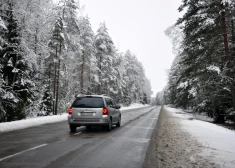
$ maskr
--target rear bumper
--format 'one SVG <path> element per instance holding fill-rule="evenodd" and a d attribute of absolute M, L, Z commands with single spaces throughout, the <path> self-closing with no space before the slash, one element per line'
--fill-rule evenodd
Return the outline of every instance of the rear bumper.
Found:
<path fill-rule="evenodd" d="M 72 125 L 83 126 L 91 126 L 108 125 L 108 118 L 109 117 L 105 116 L 101 118 L 72 118 L 70 114 L 68 117 L 68 124 Z"/>

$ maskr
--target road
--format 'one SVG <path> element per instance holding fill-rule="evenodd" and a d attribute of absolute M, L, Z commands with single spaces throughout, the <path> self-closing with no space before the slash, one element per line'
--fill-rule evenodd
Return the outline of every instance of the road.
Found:
<path fill-rule="evenodd" d="M 135 168 L 142 167 L 144 161 L 150 138 L 157 121 L 161 107 L 147 107 L 138 109 L 122 111 L 122 121 L 120 129 L 113 126 L 112 132 L 108 132 L 102 128 L 96 127 L 91 130 L 88 130 L 84 127 L 79 127 L 75 133 L 70 133 L 67 121 L 33 127 L 21 130 L 4 133 L 0 133 L 0 168 L 42 168 L 46 167 L 51 168 L 99 168 L 103 167 L 122 168 Z"/>

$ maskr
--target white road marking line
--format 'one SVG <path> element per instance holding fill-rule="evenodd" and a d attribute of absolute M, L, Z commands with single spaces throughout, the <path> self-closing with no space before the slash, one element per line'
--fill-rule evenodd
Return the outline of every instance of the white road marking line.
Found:
<path fill-rule="evenodd" d="M 149 118 L 147 117 L 142 119 L 146 119 L 155 120 L 159 118 Z"/>
<path fill-rule="evenodd" d="M 10 155 L 6 157 L 0 159 L 0 161 L 2 161 L 9 158 L 16 156 L 29 151 L 42 147 L 47 145 L 48 144 L 43 144 L 29 149 L 27 150 L 25 150 L 21 152 L 15 153 L 17 154 Z"/>
<path fill-rule="evenodd" d="M 82 133 L 80 132 L 76 133 L 72 135 L 78 135 Z"/>
<path fill-rule="evenodd" d="M 139 140 L 137 139 L 138 140 L 133 140 L 134 142 L 143 143 L 147 143 L 151 140 L 149 139 L 143 139 Z"/>
<path fill-rule="evenodd" d="M 147 129 L 155 129 L 152 127 L 146 127 L 134 126 L 123 126 L 129 128 L 134 128 Z"/>
<path fill-rule="evenodd" d="M 138 139 L 134 138 L 126 138 L 124 137 L 123 139 L 123 137 L 117 140 L 122 141 L 128 141 L 140 143 L 147 143 L 151 140 L 148 138 L 136 138 Z M 115 139 L 116 139 L 116 138 L 115 137 Z"/>

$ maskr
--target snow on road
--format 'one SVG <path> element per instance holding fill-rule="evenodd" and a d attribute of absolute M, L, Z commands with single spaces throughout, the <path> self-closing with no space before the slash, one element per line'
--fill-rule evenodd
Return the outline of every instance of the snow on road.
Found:
<path fill-rule="evenodd" d="M 204 146 L 204 149 L 202 155 L 209 156 L 217 164 L 221 167 L 226 167 L 230 168 L 235 167 L 235 131 L 230 130 L 212 123 L 207 122 L 203 121 L 197 120 L 193 117 L 193 115 L 186 113 L 182 110 L 168 107 L 165 108 L 172 113 L 174 115 L 181 119 L 180 122 L 182 124 L 182 128 L 192 135 L 195 138 Z"/>
<path fill-rule="evenodd" d="M 54 116 L 44 116 L 40 117 L 32 118 L 16 121 L 8 122 L 4 123 L 0 123 L 0 132 L 5 132 L 19 129 L 23 129 L 26 128 L 40 125 L 45 124 L 58 122 L 62 121 L 66 121 L 67 119 L 68 114 L 66 113 L 63 114 Z M 120 111 L 131 109 L 145 107 L 150 106 L 148 105 L 144 105 L 136 103 L 131 105 L 127 107 L 121 107 Z"/>

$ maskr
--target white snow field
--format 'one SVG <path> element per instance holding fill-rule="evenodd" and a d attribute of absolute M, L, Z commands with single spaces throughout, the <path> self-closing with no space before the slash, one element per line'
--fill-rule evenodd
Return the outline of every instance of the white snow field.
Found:
<path fill-rule="evenodd" d="M 168 111 L 172 112 L 172 114 L 180 118 L 182 120 L 180 120 L 183 129 L 190 133 L 192 137 L 196 138 L 198 142 L 202 144 L 204 147 L 203 151 L 202 156 L 208 156 L 217 164 L 221 167 L 230 168 L 234 168 L 235 166 L 235 131 L 219 126 L 215 124 L 195 119 L 193 115 L 188 113 L 186 113 L 182 110 L 168 107 L 166 107 Z"/>
<path fill-rule="evenodd" d="M 53 123 L 67 120 L 68 113 L 63 113 L 63 114 L 54 116 L 43 116 L 34 118 L 30 118 L 22 120 L 9 122 L 1 123 L 0 124 L 0 132 L 5 132 L 15 130 L 22 129 L 26 128 L 40 125 L 49 123 Z M 127 107 L 121 107 L 120 111 L 124 111 L 125 110 L 138 108 L 145 107 L 149 106 L 150 105 L 146 105 L 135 103 Z"/>

